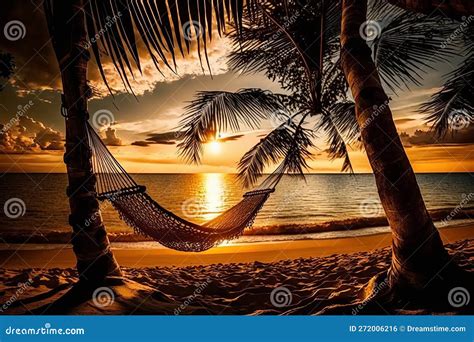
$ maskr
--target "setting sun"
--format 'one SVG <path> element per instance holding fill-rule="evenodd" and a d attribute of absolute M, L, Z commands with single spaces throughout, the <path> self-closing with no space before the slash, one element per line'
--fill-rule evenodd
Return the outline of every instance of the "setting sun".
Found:
<path fill-rule="evenodd" d="M 208 147 L 210 152 L 216 154 L 220 152 L 221 148 L 220 143 L 218 141 L 214 140 L 215 141 L 210 142 Z"/>

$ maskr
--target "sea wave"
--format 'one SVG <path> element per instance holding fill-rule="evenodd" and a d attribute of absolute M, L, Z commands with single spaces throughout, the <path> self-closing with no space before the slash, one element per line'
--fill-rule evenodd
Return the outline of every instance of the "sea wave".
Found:
<path fill-rule="evenodd" d="M 291 224 L 264 226 L 257 226 L 246 230 L 243 234 L 251 239 L 244 239 L 255 242 L 261 241 L 257 237 L 265 237 L 264 241 L 274 240 L 278 240 L 278 236 L 288 235 L 293 237 L 293 239 L 305 238 L 308 234 L 346 231 L 348 236 L 353 236 L 348 232 L 363 229 L 368 231 L 362 235 L 377 234 L 380 230 L 373 229 L 372 234 L 368 228 L 384 227 L 389 226 L 386 217 L 361 217 L 341 220 L 336 220 L 320 223 L 311 223 Z M 0 244 L 69 244 L 71 240 L 71 232 L 63 231 L 49 231 L 43 232 L 25 229 L 5 232 L 0 232 Z M 474 208 L 469 208 L 455 211 L 452 208 L 448 209 L 442 209 L 430 210 L 430 214 L 438 227 L 458 222 L 461 220 L 472 219 L 474 216 Z M 153 241 L 149 238 L 132 232 L 108 232 L 109 240 L 113 243 L 127 243 Z"/>

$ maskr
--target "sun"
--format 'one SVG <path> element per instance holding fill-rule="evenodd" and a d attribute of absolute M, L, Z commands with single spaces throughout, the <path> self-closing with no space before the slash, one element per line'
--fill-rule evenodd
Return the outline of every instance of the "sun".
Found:
<path fill-rule="evenodd" d="M 214 153 L 215 154 L 219 153 L 221 149 L 220 143 L 218 141 L 214 140 L 209 143 L 209 148 L 210 152 Z"/>

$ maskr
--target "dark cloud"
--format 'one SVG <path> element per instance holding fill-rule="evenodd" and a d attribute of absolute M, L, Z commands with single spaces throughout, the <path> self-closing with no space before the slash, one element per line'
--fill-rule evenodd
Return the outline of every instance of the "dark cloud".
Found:
<path fill-rule="evenodd" d="M 460 145 L 469 144 L 474 144 L 474 126 L 469 126 L 469 127 L 449 133 L 442 137 L 437 137 L 433 131 L 416 130 L 412 136 L 404 132 L 400 133 L 400 137 L 405 147 L 417 146 L 432 145 L 451 145 L 456 144 Z"/>
<path fill-rule="evenodd" d="M 148 134 L 148 138 L 145 140 L 151 144 L 164 144 L 169 145 L 174 144 L 179 141 L 183 139 L 183 134 L 179 132 L 175 131 L 170 131 L 172 132 L 158 133 Z"/>
<path fill-rule="evenodd" d="M 148 134 L 148 138 L 144 141 L 136 141 L 132 143 L 132 145 L 145 147 L 152 144 L 173 145 L 183 139 L 183 133 L 176 131 L 170 131 L 172 132 L 158 133 Z M 245 136 L 243 134 L 238 134 L 229 136 L 221 137 L 214 140 L 222 143 L 231 141 L 235 141 Z M 209 136 L 214 136 L 215 134 L 210 133 Z"/>
<path fill-rule="evenodd" d="M 218 142 L 222 142 L 235 141 L 243 137 L 245 135 L 243 134 L 236 134 L 238 135 L 234 135 L 220 138 L 216 139 Z"/>
<path fill-rule="evenodd" d="M 408 123 L 414 121 L 416 121 L 416 119 L 412 118 L 399 118 L 401 119 L 396 119 L 394 120 L 395 124 L 399 125 Z"/>
<path fill-rule="evenodd" d="M 132 142 L 131 145 L 135 146 L 146 147 L 150 145 L 150 142 L 144 141 L 134 141 L 136 142 Z"/>
<path fill-rule="evenodd" d="M 0 152 L 5 153 L 34 152 L 38 152 L 46 150 L 53 151 L 62 151 L 64 147 L 64 138 L 61 132 L 55 130 L 50 127 L 45 126 L 42 122 L 37 121 L 27 116 L 20 116 L 13 126 L 11 122 L 6 125 L 0 124 Z"/>

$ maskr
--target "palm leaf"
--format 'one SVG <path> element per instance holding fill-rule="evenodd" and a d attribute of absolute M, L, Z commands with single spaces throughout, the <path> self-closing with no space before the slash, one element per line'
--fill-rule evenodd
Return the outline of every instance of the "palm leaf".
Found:
<path fill-rule="evenodd" d="M 315 129 L 317 130 L 321 129 L 326 133 L 328 149 L 328 155 L 331 160 L 338 158 L 343 158 L 343 164 L 340 172 L 354 172 L 348 151 L 348 145 L 355 143 L 359 136 L 359 127 L 355 117 L 355 106 L 353 102 L 346 101 L 348 102 L 340 102 L 333 105 L 327 110 L 323 110 L 323 114 Z"/>
<path fill-rule="evenodd" d="M 248 11 L 255 11 L 256 3 L 264 0 L 118 0 L 86 0 L 84 6 L 86 18 L 88 41 L 86 45 L 91 49 L 103 80 L 111 92 L 103 66 L 103 54 L 109 57 L 127 90 L 132 91 L 129 79 L 133 74 L 134 67 L 141 73 L 140 58 L 146 57 L 139 54 L 138 42 L 142 43 L 146 49 L 146 55 L 151 58 L 157 68 L 160 69 L 160 61 L 168 68 L 175 69 L 172 65 L 176 66 L 176 53 L 186 54 L 190 52 L 189 39 L 197 43 L 197 51 L 200 58 L 203 52 L 207 59 L 207 43 L 212 37 L 213 25 L 216 20 L 219 35 L 225 30 L 226 24 L 231 23 L 239 29 L 242 25 L 242 18 L 245 1 Z M 44 6 L 49 29 L 53 32 L 58 21 L 54 17 L 62 10 L 64 0 L 44 0 Z M 191 37 L 183 28 L 198 24 L 200 33 Z M 186 45 L 186 51 L 183 46 L 183 40 Z M 223 20 L 226 13 L 228 20 Z"/>
<path fill-rule="evenodd" d="M 447 80 L 440 91 L 433 95 L 428 102 L 422 105 L 421 112 L 426 114 L 426 120 L 434 127 L 437 136 L 443 136 L 449 130 L 451 122 L 455 126 L 450 128 L 456 129 L 454 120 L 462 120 L 468 123 L 473 121 L 474 101 L 472 87 L 474 83 L 474 53 L 470 53 L 472 54 L 456 69 L 447 75 Z"/>
<path fill-rule="evenodd" d="M 288 110 L 284 104 L 286 96 L 255 88 L 243 89 L 236 92 L 216 91 L 206 91 L 198 92 L 195 98 L 185 109 L 185 114 L 179 125 L 179 129 L 183 135 L 183 141 L 178 145 L 179 153 L 187 162 L 199 163 L 203 152 L 203 144 L 222 133 L 230 130 L 235 132 L 240 130 L 243 125 L 248 128 L 253 129 L 258 128 L 261 120 L 269 118 L 272 113 L 286 112 Z"/>
<path fill-rule="evenodd" d="M 456 69 L 445 76 L 446 80 L 442 88 L 429 99 L 421 108 L 421 112 L 425 114 L 427 122 L 431 124 L 434 129 L 437 136 L 440 137 L 446 134 L 450 127 L 454 130 L 458 129 L 458 124 L 463 122 L 468 124 L 474 121 L 472 113 L 474 112 L 474 99 L 472 95 L 472 85 L 474 81 L 474 26 L 470 25 L 463 31 L 463 35 L 456 40 L 449 43 L 453 44 L 461 42 L 465 45 L 463 53 L 464 58 Z M 453 122 L 453 127 L 450 126 Z"/>
<path fill-rule="evenodd" d="M 284 158 L 288 149 L 288 145 L 292 138 L 292 134 L 284 123 L 263 137 L 258 144 L 254 146 L 241 157 L 238 166 L 238 179 L 242 182 L 244 187 L 248 188 L 254 185 L 265 170 L 269 166 L 277 163 Z"/>
<path fill-rule="evenodd" d="M 298 126 L 292 121 L 282 124 L 261 139 L 259 143 L 246 152 L 239 162 L 238 167 L 238 178 L 242 182 L 244 187 L 248 188 L 254 185 L 263 174 L 266 168 L 278 163 L 280 163 L 276 170 L 259 186 L 267 188 L 275 185 L 285 172 L 303 176 L 304 169 L 310 169 L 306 161 L 313 158 L 310 149 L 314 147 L 312 140 L 314 137 L 313 132 L 302 127 L 303 122 L 302 120 Z"/>
<path fill-rule="evenodd" d="M 391 91 L 396 94 L 398 90 L 409 89 L 413 85 L 420 86 L 424 75 L 432 69 L 435 63 L 445 61 L 456 53 L 452 47 L 440 48 L 444 41 L 448 38 L 454 27 L 454 21 L 435 16 L 428 17 L 423 15 L 401 10 L 389 5 L 381 5 L 370 12 L 368 18 L 377 22 L 381 30 L 377 38 L 372 42 L 373 56 L 381 78 Z"/>

